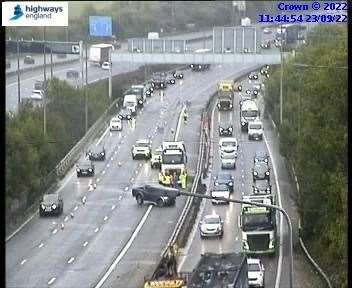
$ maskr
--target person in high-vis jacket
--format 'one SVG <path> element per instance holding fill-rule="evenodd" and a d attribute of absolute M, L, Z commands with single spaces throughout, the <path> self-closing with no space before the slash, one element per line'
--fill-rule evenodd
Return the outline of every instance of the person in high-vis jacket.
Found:
<path fill-rule="evenodd" d="M 171 176 L 167 171 L 165 174 L 165 178 L 163 179 L 165 179 L 163 184 L 167 186 L 171 186 L 172 180 Z"/>
<path fill-rule="evenodd" d="M 182 189 L 186 189 L 187 185 L 187 174 L 185 169 L 180 175 L 181 185 Z"/>

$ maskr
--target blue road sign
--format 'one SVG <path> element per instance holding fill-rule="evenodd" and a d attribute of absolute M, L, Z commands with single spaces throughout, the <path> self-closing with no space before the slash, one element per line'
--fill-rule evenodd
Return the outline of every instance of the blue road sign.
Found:
<path fill-rule="evenodd" d="M 90 36 L 96 36 L 101 37 L 108 36 L 112 36 L 112 19 L 111 17 L 103 16 L 89 16 L 89 30 Z"/>

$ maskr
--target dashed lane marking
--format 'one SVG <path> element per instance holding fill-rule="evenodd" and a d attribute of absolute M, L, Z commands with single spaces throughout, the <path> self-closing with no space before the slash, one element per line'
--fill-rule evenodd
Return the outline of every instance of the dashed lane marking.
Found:
<path fill-rule="evenodd" d="M 96 234 L 99 230 L 99 229 L 98 226 L 94 231 Z"/>
<path fill-rule="evenodd" d="M 111 210 L 114 210 L 116 207 L 116 205 L 113 205 L 111 208 Z M 121 197 L 121 196 L 120 195 L 120 197 Z"/>
<path fill-rule="evenodd" d="M 83 247 L 86 247 L 88 245 L 88 241 L 86 241 L 83 243 Z"/>
<path fill-rule="evenodd" d="M 44 245 L 45 244 L 41 243 L 40 244 L 38 247 L 38 248 L 42 248 Z"/>
<path fill-rule="evenodd" d="M 56 279 L 56 277 L 54 277 L 50 279 L 47 284 L 50 285 L 54 283 Z"/>
<path fill-rule="evenodd" d="M 54 229 L 52 233 L 52 234 L 56 234 L 58 230 L 56 229 Z"/>
<path fill-rule="evenodd" d="M 23 259 L 20 264 L 23 265 L 28 261 L 25 259 Z"/>
<path fill-rule="evenodd" d="M 76 259 L 73 257 L 71 257 L 68 261 L 67 263 L 70 264 Z"/>

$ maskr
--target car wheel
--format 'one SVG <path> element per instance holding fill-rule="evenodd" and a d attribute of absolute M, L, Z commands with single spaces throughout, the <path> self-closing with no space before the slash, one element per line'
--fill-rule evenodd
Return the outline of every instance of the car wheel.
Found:
<path fill-rule="evenodd" d="M 221 240 L 223 237 L 223 232 L 222 232 L 219 237 Z"/>
<path fill-rule="evenodd" d="M 164 205 L 164 203 L 162 199 L 158 199 L 157 202 L 157 206 L 159 207 L 163 207 Z"/>
<path fill-rule="evenodd" d="M 132 153 L 132 159 L 135 160 L 136 158 Z"/>
<path fill-rule="evenodd" d="M 44 216 L 44 214 L 42 210 L 40 208 L 39 212 L 39 216 L 42 217 Z"/>
<path fill-rule="evenodd" d="M 142 195 L 138 194 L 136 197 L 137 204 L 141 206 L 143 203 L 144 202 L 143 199 Z"/>

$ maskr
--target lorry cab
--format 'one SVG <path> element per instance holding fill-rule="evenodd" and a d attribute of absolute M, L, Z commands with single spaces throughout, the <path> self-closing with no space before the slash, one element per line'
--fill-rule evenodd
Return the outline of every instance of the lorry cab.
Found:
<path fill-rule="evenodd" d="M 124 96 L 123 107 L 127 107 L 131 111 L 132 115 L 136 116 L 137 102 L 137 96 L 133 94 L 128 94 Z"/>
<path fill-rule="evenodd" d="M 143 107 L 146 100 L 146 95 L 145 86 L 143 85 L 132 85 L 130 89 L 128 91 L 129 94 L 135 94 L 137 97 L 137 106 L 139 107 Z"/>
<path fill-rule="evenodd" d="M 228 92 L 232 92 L 233 90 L 233 85 L 232 81 L 223 80 L 218 83 L 218 91 Z"/>

